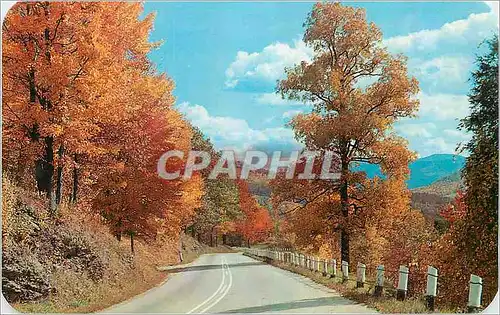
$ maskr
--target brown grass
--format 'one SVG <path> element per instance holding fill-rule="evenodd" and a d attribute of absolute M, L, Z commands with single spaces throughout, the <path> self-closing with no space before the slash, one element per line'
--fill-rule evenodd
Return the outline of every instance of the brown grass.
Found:
<path fill-rule="evenodd" d="M 40 302 L 13 304 L 14 308 L 22 312 L 37 313 L 84 313 L 98 311 L 127 300 L 163 283 L 168 278 L 168 273 L 159 270 L 161 266 L 177 264 L 177 246 L 168 247 L 168 243 L 158 244 L 149 244 L 140 241 L 136 242 L 135 254 L 131 264 L 122 263 L 116 253 L 129 252 L 129 244 L 123 241 L 119 244 L 113 237 L 108 240 L 114 245 L 103 249 L 110 252 L 114 256 L 110 260 L 109 272 L 103 280 L 97 283 L 79 273 L 71 272 L 56 272 L 53 276 L 54 286 L 58 288 L 58 293 L 52 296 L 48 300 Z M 212 248 L 204 245 L 202 250 L 198 251 L 185 250 L 183 264 L 191 262 L 202 254 L 213 252 L 229 252 L 230 250 L 224 247 Z M 188 239 L 197 242 L 184 235 L 183 240 Z"/>
<path fill-rule="evenodd" d="M 176 262 L 176 246 L 167 241 L 150 243 L 138 240 L 135 243 L 135 254 L 131 256 L 129 244 L 125 239 L 119 242 L 112 236 L 108 232 L 104 226 L 87 221 L 81 221 L 77 224 L 72 216 L 63 215 L 65 228 L 72 229 L 75 234 L 83 235 L 85 239 L 91 240 L 92 246 L 106 266 L 103 277 L 98 281 L 94 281 L 84 272 L 68 269 L 53 271 L 51 277 L 52 286 L 58 290 L 45 301 L 30 303 L 17 303 L 12 306 L 22 312 L 75 312 L 82 313 L 96 311 L 128 299 L 162 282 L 166 278 L 166 274 L 157 270 L 157 266 Z"/>
<path fill-rule="evenodd" d="M 51 286 L 56 289 L 44 300 L 10 304 L 18 311 L 29 313 L 82 313 L 98 311 L 131 298 L 163 282 L 167 278 L 168 274 L 159 270 L 161 266 L 177 264 L 179 259 L 178 252 L 179 236 L 167 237 L 153 241 L 135 240 L 135 254 L 131 255 L 129 239 L 124 237 L 120 243 L 102 223 L 100 217 L 91 213 L 85 202 L 74 205 L 63 205 L 60 210 L 60 218 L 55 222 L 45 214 L 44 201 L 38 197 L 15 187 L 5 177 L 3 181 L 2 228 L 2 240 L 4 246 L 25 246 L 42 241 L 33 236 L 33 225 L 45 230 L 52 235 L 61 233 L 70 244 L 78 244 L 82 248 L 90 251 L 102 265 L 102 275 L 95 279 L 95 274 L 84 265 L 79 265 L 70 259 L 54 262 L 53 257 L 39 256 L 44 254 L 36 253 L 34 257 L 36 263 L 40 262 L 45 270 L 49 272 Z M 194 260 L 201 254 L 213 251 L 209 246 L 202 245 L 184 234 L 181 238 L 183 243 L 184 263 Z M 25 220 L 18 219 L 19 199 L 37 212 L 28 226 L 24 226 Z M 215 251 L 227 251 L 227 248 L 216 248 Z M 13 237 L 22 240 L 14 242 Z M 27 261 L 28 265 L 33 262 Z"/>

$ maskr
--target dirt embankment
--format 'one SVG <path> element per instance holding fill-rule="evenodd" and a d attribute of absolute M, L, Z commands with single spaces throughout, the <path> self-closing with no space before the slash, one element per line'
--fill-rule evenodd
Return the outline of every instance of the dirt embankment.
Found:
<path fill-rule="evenodd" d="M 4 178 L 2 182 L 2 242 L 3 248 L 2 281 L 3 294 L 9 303 L 18 310 L 24 312 L 89 312 L 102 309 L 130 298 L 164 281 L 168 275 L 164 272 L 159 271 L 158 267 L 180 263 L 179 245 L 181 245 L 184 263 L 193 260 L 201 254 L 229 250 L 225 248 L 214 249 L 200 243 L 186 235 L 179 237 L 163 237 L 151 241 L 136 240 L 134 254 L 131 253 L 129 242 L 125 238 L 121 241 L 117 240 L 102 223 L 99 216 L 88 214 L 86 204 L 61 207 L 60 215 L 57 220 L 49 218 L 43 199 L 17 188 Z"/>

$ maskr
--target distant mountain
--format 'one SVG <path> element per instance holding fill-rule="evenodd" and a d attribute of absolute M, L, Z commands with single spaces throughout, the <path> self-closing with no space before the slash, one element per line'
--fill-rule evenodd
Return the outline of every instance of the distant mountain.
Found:
<path fill-rule="evenodd" d="M 431 184 L 427 186 L 421 187 L 416 188 L 411 191 L 415 192 L 428 193 L 439 195 L 445 197 L 449 197 L 453 198 L 456 194 L 457 190 L 461 188 L 462 184 L 459 171 L 456 172 L 449 175 L 441 178 Z"/>
<path fill-rule="evenodd" d="M 410 189 L 427 186 L 439 180 L 450 176 L 449 181 L 455 182 L 459 180 L 459 172 L 465 164 L 465 157 L 459 155 L 447 154 L 435 154 L 433 155 L 418 159 L 410 164 L 410 177 L 407 183 Z M 362 164 L 356 169 L 365 171 L 368 177 L 383 176 L 378 165 Z"/>
<path fill-rule="evenodd" d="M 461 180 L 461 174 L 460 170 L 458 171 L 453 173 L 447 176 L 441 178 L 432 184 L 437 183 L 451 183 L 460 182 Z"/>
<path fill-rule="evenodd" d="M 453 201 L 453 198 L 445 196 L 440 195 L 432 192 L 423 192 L 412 190 L 411 201 L 411 207 L 419 210 L 423 213 L 425 217 L 429 218 L 430 220 L 434 220 L 438 215 L 440 210 L 442 210 L 445 206 Z"/>
<path fill-rule="evenodd" d="M 465 164 L 465 157 L 457 155 L 447 154 L 437 154 L 418 159 L 410 164 L 410 178 L 407 182 L 408 186 L 412 191 L 411 203 L 413 208 L 420 209 L 428 219 L 434 220 L 443 207 L 452 202 L 457 190 L 461 187 L 460 175 L 460 171 Z M 252 194 L 256 196 L 261 204 L 267 204 L 271 191 L 268 181 L 262 174 L 249 179 L 249 188 Z M 367 164 L 363 164 L 355 168 L 366 172 L 368 177 L 372 178 L 375 176 L 383 177 L 379 167 L 375 165 Z"/>
<path fill-rule="evenodd" d="M 411 201 L 412 208 L 418 209 L 431 221 L 438 220 L 442 220 L 439 215 L 439 211 L 452 202 L 457 191 L 462 185 L 460 178 L 460 171 L 465 164 L 465 158 L 461 156 L 448 154 L 436 154 L 424 158 L 418 159 L 410 165 L 411 176 L 407 183 L 412 192 Z M 272 210 L 269 206 L 269 199 L 271 192 L 268 181 L 265 175 L 258 173 L 248 179 L 249 189 L 251 193 L 255 196 L 260 204 L 269 208 L 272 214 Z M 379 167 L 369 164 L 363 164 L 355 169 L 366 171 L 368 177 L 372 178 L 375 176 L 383 177 Z"/>
<path fill-rule="evenodd" d="M 462 182 L 460 176 L 460 170 L 439 179 L 427 186 L 412 189 L 411 203 L 413 208 L 419 209 L 428 217 L 432 219 L 436 218 L 440 210 L 444 208 L 447 204 L 452 203 L 457 191 L 462 188 Z"/>
<path fill-rule="evenodd" d="M 448 154 L 436 154 L 424 158 L 418 159 L 410 165 L 411 174 L 408 182 L 408 186 L 410 189 L 429 185 L 438 180 L 459 172 L 464 166 L 466 160 L 464 156 Z"/>

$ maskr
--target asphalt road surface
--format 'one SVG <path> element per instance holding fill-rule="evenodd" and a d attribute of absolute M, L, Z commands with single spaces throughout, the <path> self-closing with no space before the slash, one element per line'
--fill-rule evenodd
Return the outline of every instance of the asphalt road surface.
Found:
<path fill-rule="evenodd" d="M 107 313 L 255 313 L 273 312 L 292 313 L 376 313 L 374 310 L 341 297 L 334 291 L 324 286 L 315 283 L 307 278 L 269 265 L 238 253 L 204 255 L 190 264 L 170 269 L 169 279 L 162 285 L 132 299 L 103 311 Z"/>

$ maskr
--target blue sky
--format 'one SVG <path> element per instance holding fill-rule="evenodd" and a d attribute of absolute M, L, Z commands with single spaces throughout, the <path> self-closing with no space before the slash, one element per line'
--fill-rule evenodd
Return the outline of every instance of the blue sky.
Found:
<path fill-rule="evenodd" d="M 294 139 L 292 131 L 286 127 L 286 122 L 297 113 L 310 111 L 309 106 L 283 101 L 273 93 L 277 80 L 283 77 L 283 68 L 309 58 L 312 52 L 300 41 L 304 30 L 302 24 L 313 2 L 290 2 L 226 3 L 222 2 L 174 3 L 145 2 L 145 12 L 156 12 L 155 28 L 151 36 L 151 40 L 164 40 L 164 44 L 150 55 L 152 60 L 157 63 L 159 70 L 167 72 L 176 82 L 177 107 L 214 142 L 218 148 L 283 150 L 301 147 Z M 399 122 L 395 127 L 396 132 L 408 139 L 410 148 L 422 156 L 438 153 L 454 153 L 457 143 L 468 139 L 468 135 L 456 130 L 458 120 L 468 113 L 467 93 L 469 89 L 468 79 L 480 42 L 497 30 L 498 13 L 493 4 L 482 2 L 436 3 L 345 3 L 351 5 L 366 8 L 368 18 L 380 27 L 384 35 L 384 42 L 392 53 L 405 53 L 409 58 L 409 70 L 421 82 L 419 117 Z"/>
<path fill-rule="evenodd" d="M 285 125 L 296 113 L 309 111 L 310 107 L 282 100 L 274 92 L 276 80 L 283 78 L 283 68 L 311 57 L 311 51 L 301 41 L 303 30 L 302 24 L 314 2 L 145 2 L 145 13 L 156 12 L 156 18 L 151 40 L 163 40 L 165 44 L 151 53 L 151 59 L 176 82 L 177 108 L 209 137 L 219 149 L 228 148 L 243 151 L 247 149 L 288 150 L 302 147 L 293 139 L 293 132 Z M 481 42 L 498 30 L 498 2 L 343 2 L 346 4 L 365 8 L 369 19 L 380 27 L 384 35 L 384 42 L 392 53 L 403 53 L 409 57 L 409 70 L 420 82 L 421 91 L 418 96 L 421 102 L 418 118 L 398 122 L 395 127 L 396 132 L 408 139 L 410 148 L 422 156 L 438 153 L 454 153 L 458 142 L 468 140 L 469 135 L 457 130 L 458 120 L 468 114 L 467 94 L 469 89 L 468 78 Z M 8 2 L 2 9 L 2 16 L 14 2 Z"/>

